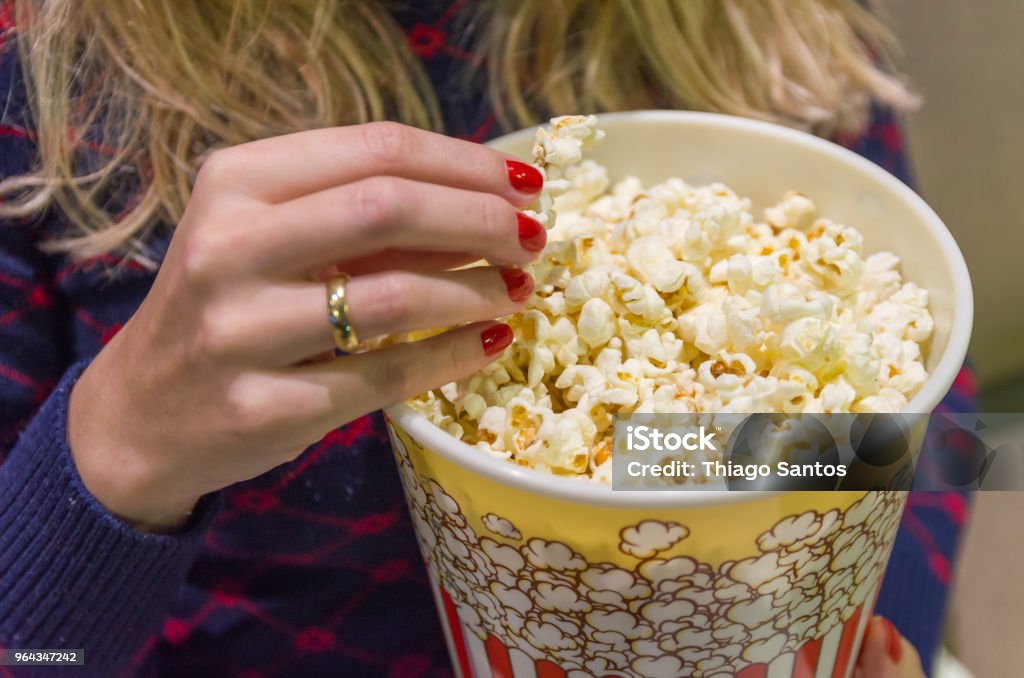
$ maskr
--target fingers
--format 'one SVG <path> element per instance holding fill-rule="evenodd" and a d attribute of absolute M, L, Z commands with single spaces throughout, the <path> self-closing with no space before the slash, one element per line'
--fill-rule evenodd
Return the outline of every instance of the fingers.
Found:
<path fill-rule="evenodd" d="M 493 194 L 518 205 L 528 204 L 540 190 L 542 178 L 539 172 L 509 156 L 478 144 L 390 122 L 375 122 L 369 124 L 320 129 L 260 140 L 216 152 L 204 163 L 203 179 L 228 186 L 270 203 L 277 203 L 373 176 L 387 175 Z"/>
<path fill-rule="evenodd" d="M 916 649 L 904 638 L 899 633 L 889 621 L 881 617 L 875 617 L 868 623 L 855 669 L 854 675 L 866 678 L 924 678 L 924 673 Z"/>
<path fill-rule="evenodd" d="M 349 260 L 328 268 L 320 275 L 320 279 L 325 280 L 341 272 L 354 276 L 378 272 L 386 270 L 429 271 L 448 270 L 460 268 L 479 261 L 479 256 L 458 253 L 436 252 L 415 252 L 399 250 L 388 250 L 357 259 Z"/>
<path fill-rule="evenodd" d="M 533 289 L 533 282 L 528 273 L 516 268 L 477 267 L 463 270 L 430 274 L 399 272 L 395 271 L 352 278 L 349 282 L 350 319 L 357 332 L 368 338 L 388 334 L 455 325 L 505 316 L 520 310 Z"/>
<path fill-rule="evenodd" d="M 546 233 L 539 223 L 523 214 L 502 199 L 485 193 L 444 187 L 394 177 L 377 177 L 318 192 L 271 208 L 259 223 L 246 225 L 249 234 L 248 245 L 237 252 L 236 258 L 243 258 L 248 266 L 289 275 L 297 271 L 315 270 L 338 262 L 364 258 L 389 249 L 412 251 L 456 253 L 513 265 L 523 265 L 533 260 L 546 243 Z"/>
<path fill-rule="evenodd" d="M 501 323 L 475 323 L 425 340 L 344 357 L 330 362 L 304 366 L 288 371 L 288 388 L 301 390 L 309 395 L 299 398 L 303 403 L 303 417 L 321 434 L 341 421 L 347 421 L 472 374 L 494 360 L 513 340 L 511 328 Z"/>
<path fill-rule="evenodd" d="M 534 287 L 529 274 L 517 268 L 477 267 L 469 269 L 423 273 L 396 270 L 352 277 L 346 285 L 346 294 L 350 309 L 349 319 L 361 340 L 419 329 L 433 329 L 498 318 L 521 310 Z M 325 286 L 319 282 L 283 286 L 258 293 L 233 306 L 232 317 L 217 320 L 228 336 L 221 336 L 221 352 L 232 355 L 245 354 L 263 363 L 279 367 L 295 364 L 331 350 L 334 343 L 327 312 Z"/>

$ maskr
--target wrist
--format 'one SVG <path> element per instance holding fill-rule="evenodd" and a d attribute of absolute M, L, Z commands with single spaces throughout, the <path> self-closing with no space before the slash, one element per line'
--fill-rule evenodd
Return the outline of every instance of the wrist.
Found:
<path fill-rule="evenodd" d="M 71 391 L 68 408 L 67 433 L 71 456 L 84 487 L 111 514 L 140 532 L 172 533 L 184 527 L 201 495 L 171 492 L 166 481 L 166 475 L 157 471 L 145 456 L 116 435 L 124 432 L 124 422 L 112 425 L 102 420 L 102 413 L 110 403 L 110 397 L 97 397 L 93 392 L 88 368 Z M 104 406 L 98 414 L 88 405 L 103 402 Z"/>

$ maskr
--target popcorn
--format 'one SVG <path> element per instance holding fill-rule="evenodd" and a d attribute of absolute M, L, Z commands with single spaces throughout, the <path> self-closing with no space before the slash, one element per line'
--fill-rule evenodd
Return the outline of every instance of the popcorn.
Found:
<path fill-rule="evenodd" d="M 570 280 L 565 289 L 564 296 L 567 304 L 573 306 L 581 306 L 591 299 L 601 299 L 607 295 L 610 279 L 606 271 L 600 268 L 588 269 Z"/>
<path fill-rule="evenodd" d="M 927 309 L 928 292 L 912 283 L 908 283 L 891 295 L 887 300 L 877 304 L 871 311 L 868 317 L 876 331 L 887 333 L 916 342 L 924 342 L 933 332 L 933 321 Z"/>
<path fill-rule="evenodd" d="M 809 317 L 827 320 L 833 317 L 833 304 L 831 297 L 815 290 L 803 295 L 793 284 L 784 283 L 780 285 L 773 285 L 767 288 L 761 297 L 760 310 L 762 316 L 768 321 L 776 325 L 783 325 L 796 320 Z"/>
<path fill-rule="evenodd" d="M 817 214 L 817 210 L 814 204 L 807 196 L 791 190 L 785 194 L 781 202 L 765 210 L 765 219 L 768 224 L 777 229 L 792 228 L 802 230 L 807 229 L 813 222 Z"/>
<path fill-rule="evenodd" d="M 806 273 L 819 276 L 823 280 L 826 291 L 837 290 L 846 294 L 856 290 L 864 270 L 864 263 L 860 256 L 861 252 L 862 236 L 854 229 L 836 224 L 823 218 L 807 243 L 800 246 L 801 265 Z"/>
<path fill-rule="evenodd" d="M 684 341 L 694 345 L 701 351 L 709 355 L 716 355 L 726 349 L 729 342 L 729 338 L 726 317 L 721 311 L 720 304 L 709 302 L 697 306 L 681 315 L 678 319 L 678 326 L 679 332 Z"/>
<path fill-rule="evenodd" d="M 578 176 L 577 191 L 585 199 L 587 193 L 592 192 L 600 193 L 602 182 L 606 187 L 607 173 L 601 180 L 601 173 L 593 162 L 581 168 L 582 151 L 602 139 L 605 133 L 596 128 L 596 117 L 592 116 L 561 116 L 551 120 L 550 129 L 539 128 L 533 150 L 534 163 L 544 176 L 544 187 L 540 199 L 540 209 L 532 215 L 549 229 L 555 224 L 553 208 L 555 198 L 568 192 L 573 188 L 573 178 Z M 578 169 L 566 170 L 570 167 Z"/>
<path fill-rule="evenodd" d="M 603 137 L 593 116 L 562 116 L 538 132 L 532 155 L 546 180 L 535 214 L 549 230 L 549 245 L 531 269 L 536 288 L 524 311 L 508 319 L 518 339 L 498 360 L 471 377 L 421 396 L 411 403 L 442 429 L 487 453 L 552 473 L 610 482 L 612 424 L 616 413 L 895 412 L 903 409 L 927 378 L 921 350 L 934 330 L 927 291 L 901 278 L 898 257 L 886 251 L 864 255 L 860 232 L 821 216 L 809 196 L 791 191 L 756 220 L 750 202 L 722 183 L 694 187 L 675 177 L 648 187 L 632 176 L 611 184 L 606 169 L 582 156 Z M 792 610 L 791 627 L 799 629 L 804 615 Z M 769 646 L 775 639 L 763 634 L 752 639 Z M 734 632 L 722 629 L 723 643 Z"/>
<path fill-rule="evenodd" d="M 833 359 L 837 354 L 839 347 L 833 326 L 829 321 L 813 317 L 804 317 L 793 321 L 785 326 L 782 332 L 779 347 L 780 354 L 783 359 L 802 365 L 813 371 L 822 368 L 824 363 Z"/>
<path fill-rule="evenodd" d="M 583 305 L 578 322 L 578 330 L 580 338 L 592 348 L 598 348 L 606 343 L 611 337 L 615 331 L 615 315 L 610 305 L 601 298 L 591 298 Z"/>

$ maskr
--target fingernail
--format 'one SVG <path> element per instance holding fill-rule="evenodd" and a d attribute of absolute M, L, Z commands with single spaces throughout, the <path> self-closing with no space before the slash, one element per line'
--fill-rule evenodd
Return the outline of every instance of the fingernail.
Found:
<path fill-rule="evenodd" d="M 880 618 L 885 628 L 887 653 L 894 664 L 899 664 L 902 653 L 902 647 L 900 635 L 891 622 L 884 618 Z"/>
<path fill-rule="evenodd" d="M 512 343 L 513 339 L 513 330 L 507 325 L 502 323 L 494 325 L 488 328 L 481 333 L 481 342 L 485 355 L 492 356 L 502 351 Z"/>
<path fill-rule="evenodd" d="M 518 233 L 520 242 L 522 247 L 532 252 L 538 252 L 542 250 L 546 243 L 546 232 L 542 225 L 534 219 L 521 212 L 517 212 Z"/>
<path fill-rule="evenodd" d="M 500 273 L 503 280 L 506 286 L 508 295 L 511 300 L 515 302 L 521 302 L 527 299 L 533 291 L 533 279 L 527 272 L 517 268 L 503 268 Z"/>
<path fill-rule="evenodd" d="M 525 163 L 509 159 L 506 163 L 507 170 L 510 183 L 514 189 L 520 192 L 530 194 L 536 193 L 541 190 L 543 183 L 543 177 L 538 169 Z"/>

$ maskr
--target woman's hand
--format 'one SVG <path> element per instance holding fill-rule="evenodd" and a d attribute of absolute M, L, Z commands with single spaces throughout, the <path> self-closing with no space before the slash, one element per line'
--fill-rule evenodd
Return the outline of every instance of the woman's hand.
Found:
<path fill-rule="evenodd" d="M 508 326 L 485 321 L 520 310 L 533 287 L 529 276 L 516 268 L 484 267 L 454 271 L 449 269 L 480 259 L 517 267 L 532 261 L 546 243 L 544 228 L 515 209 L 532 201 L 542 185 L 539 172 L 483 146 L 391 123 L 318 130 L 258 141 L 214 153 L 202 167 L 189 204 L 153 286 L 138 311 L 86 369 L 71 395 L 68 438 L 79 473 L 90 492 L 113 513 L 141 529 L 158 531 L 178 528 L 201 495 L 260 474 L 293 458 L 327 432 L 366 413 L 468 375 L 490 362 L 512 339 Z M 322 276 L 335 268 L 352 276 L 347 286 L 351 322 L 362 339 L 416 329 L 473 323 L 423 341 L 328 360 L 310 361 L 334 348 Z"/>
<path fill-rule="evenodd" d="M 881 617 L 875 617 L 868 623 L 865 635 L 853 674 L 854 678 L 925 678 L 919 657 L 913 645 L 903 638 L 889 621 Z"/>

